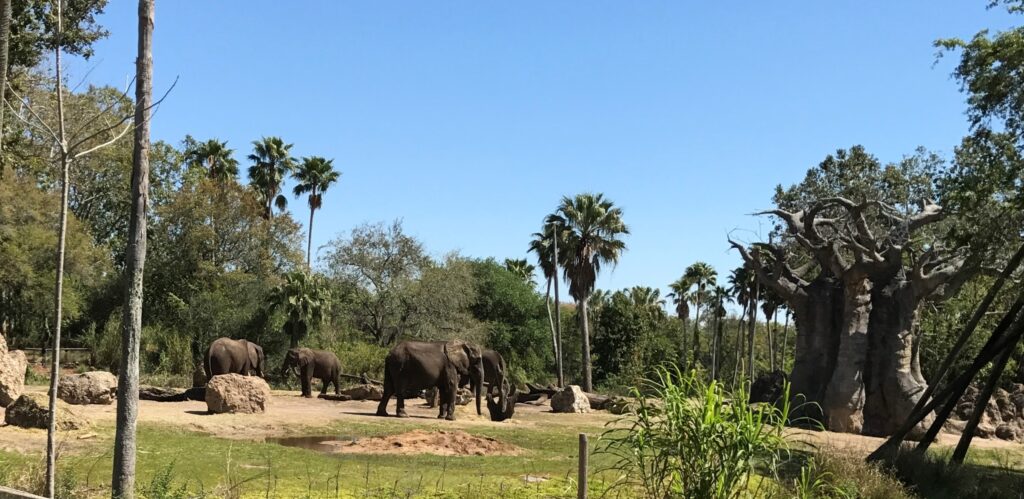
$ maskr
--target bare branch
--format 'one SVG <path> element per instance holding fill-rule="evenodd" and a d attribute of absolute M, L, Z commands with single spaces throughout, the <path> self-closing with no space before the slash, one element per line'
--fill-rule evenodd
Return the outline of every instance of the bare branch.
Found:
<path fill-rule="evenodd" d="M 134 109 L 132 114 L 128 114 L 112 125 L 109 125 L 99 130 L 80 140 L 76 141 L 74 145 L 69 148 L 69 150 L 74 150 L 91 140 L 105 133 L 110 132 L 134 117 Z M 103 147 L 106 147 L 125 135 L 125 134 L 135 126 L 130 124 L 127 130 L 123 130 L 112 140 L 83 152 L 75 155 L 76 158 L 95 151 Z M 177 77 L 161 98 L 146 108 L 146 112 L 160 105 L 177 84 L 178 79 Z M 102 114 L 96 116 L 102 116 Z"/>
<path fill-rule="evenodd" d="M 8 81 L 7 85 L 8 89 L 20 102 L 39 123 L 51 136 L 56 142 L 60 143 L 61 139 L 57 133 L 50 127 L 46 123 L 35 111 L 29 102 L 18 94 L 11 84 Z M 22 118 L 22 121 L 28 123 L 28 121 Z M 62 149 L 65 144 L 61 144 Z M 19 114 L 16 111 L 15 114 Z"/>
<path fill-rule="evenodd" d="M 751 254 L 746 247 L 734 241 L 730 238 L 728 241 L 732 247 L 737 249 L 747 268 L 755 272 L 762 283 L 771 288 L 788 301 L 795 299 L 802 294 L 802 291 L 796 283 L 787 279 L 783 275 L 777 274 L 773 276 L 765 272 L 765 266 L 759 257 L 755 254 Z"/>

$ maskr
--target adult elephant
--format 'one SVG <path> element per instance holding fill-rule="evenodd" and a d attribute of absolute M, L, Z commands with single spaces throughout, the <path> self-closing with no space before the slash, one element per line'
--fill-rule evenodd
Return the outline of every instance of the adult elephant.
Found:
<path fill-rule="evenodd" d="M 508 395 L 508 389 L 506 385 L 507 373 L 505 362 L 503 358 L 497 351 L 490 349 L 484 349 L 482 352 L 482 359 L 484 371 L 484 376 L 483 381 L 486 388 L 487 401 L 490 402 L 492 395 L 497 394 L 500 407 L 504 408 L 506 404 L 506 398 Z M 443 417 L 448 411 L 444 398 L 440 396 L 440 390 L 438 390 L 438 399 L 437 403 L 440 412 L 438 418 Z M 471 384 L 469 377 L 465 375 L 460 376 L 459 387 Z M 429 401 L 433 404 L 434 400 Z"/>
<path fill-rule="evenodd" d="M 404 341 L 392 348 L 385 360 L 384 386 L 382 398 L 377 410 L 378 416 L 387 416 L 386 405 L 393 394 L 397 400 L 396 413 L 397 417 L 407 417 L 404 407 L 404 395 L 411 391 L 436 387 L 441 395 L 442 405 L 447 404 L 446 410 L 438 416 L 453 421 L 455 400 L 461 376 L 468 376 L 475 398 L 477 414 L 481 415 L 481 399 L 484 371 L 481 349 L 475 345 L 457 340 L 445 342 Z"/>
<path fill-rule="evenodd" d="M 329 385 L 334 384 L 335 395 L 340 393 L 340 375 L 341 369 L 339 359 L 333 352 L 303 348 L 294 348 L 287 351 L 281 371 L 283 377 L 287 377 L 289 371 L 293 371 L 300 378 L 303 397 L 311 398 L 311 382 L 313 378 L 321 379 L 322 384 L 321 395 L 326 394 Z"/>
<path fill-rule="evenodd" d="M 208 382 L 213 376 L 233 373 L 248 376 L 254 375 L 264 377 L 264 365 L 265 359 L 262 347 L 255 343 L 242 339 L 238 340 L 222 337 L 212 342 L 204 360 L 204 370 Z"/>

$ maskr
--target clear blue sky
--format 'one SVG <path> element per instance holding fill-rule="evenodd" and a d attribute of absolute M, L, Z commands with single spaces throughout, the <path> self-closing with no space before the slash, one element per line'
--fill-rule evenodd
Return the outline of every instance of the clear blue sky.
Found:
<path fill-rule="evenodd" d="M 837 148 L 860 144 L 884 160 L 895 160 L 920 145 L 947 154 L 966 131 L 963 97 L 949 75 L 953 59 L 935 62 L 934 38 L 972 35 L 981 28 L 1001 29 L 1021 21 L 1000 10 L 985 11 L 985 1 L 815 2 L 598 2 L 421 2 L 157 0 L 155 40 L 155 93 L 162 93 L 177 76 L 181 80 L 154 117 L 153 137 L 177 143 L 186 135 L 227 140 L 243 165 L 253 139 L 276 134 L 295 144 L 295 154 L 332 157 L 343 175 L 318 212 L 313 245 L 317 246 L 363 222 L 403 218 L 406 230 L 422 239 L 435 256 L 454 249 L 471 256 L 524 257 L 528 239 L 563 195 L 598 190 L 623 207 L 632 234 L 619 266 L 601 275 L 599 287 L 617 289 L 639 284 L 664 287 L 696 260 L 708 261 L 724 275 L 740 261 L 724 240 L 732 228 L 742 239 L 755 240 L 768 224 L 747 214 L 768 206 L 775 184 L 797 182 L 806 170 Z M 101 20 L 112 35 L 97 45 L 93 61 L 72 67 L 78 76 L 91 67 L 90 82 L 122 85 L 134 69 L 136 2 L 113 0 Z M 298 221 L 308 218 L 304 200 L 291 200 Z"/>

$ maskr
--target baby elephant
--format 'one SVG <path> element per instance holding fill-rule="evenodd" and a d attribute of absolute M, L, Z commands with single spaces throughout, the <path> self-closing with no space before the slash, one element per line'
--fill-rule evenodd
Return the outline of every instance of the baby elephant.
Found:
<path fill-rule="evenodd" d="M 332 352 L 302 348 L 289 349 L 286 354 L 282 368 L 282 374 L 286 379 L 289 371 L 294 371 L 301 381 L 302 397 L 311 398 L 311 382 L 314 377 L 322 381 L 321 395 L 326 394 L 329 384 L 334 383 L 335 394 L 340 393 L 340 363 L 338 357 Z"/>

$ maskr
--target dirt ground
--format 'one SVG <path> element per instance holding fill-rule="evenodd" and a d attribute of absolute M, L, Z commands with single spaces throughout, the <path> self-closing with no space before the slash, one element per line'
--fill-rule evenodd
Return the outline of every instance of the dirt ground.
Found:
<path fill-rule="evenodd" d="M 303 399 L 298 392 L 275 391 L 265 414 L 207 414 L 206 403 L 197 401 L 177 402 L 140 401 L 139 423 L 156 423 L 224 438 L 259 440 L 318 433 L 315 429 L 347 421 L 373 424 L 382 420 L 374 415 L 377 405 L 376 401 L 357 401 L 337 402 L 318 399 Z M 437 421 L 437 409 L 427 407 L 418 399 L 405 404 L 411 421 L 424 422 L 436 420 L 438 429 L 472 437 L 460 430 L 485 427 L 506 427 L 513 425 L 523 428 L 564 426 L 570 432 L 579 427 L 600 427 L 618 417 L 605 412 L 595 412 L 584 414 L 553 414 L 549 408 L 522 404 L 517 405 L 514 419 L 498 423 L 490 421 L 485 410 L 482 416 L 476 415 L 472 405 L 457 407 L 457 421 Z M 884 439 L 858 435 L 800 430 L 790 430 L 793 439 L 816 447 L 838 449 L 865 455 L 879 446 Z M 74 406 L 75 411 L 93 424 L 94 428 L 63 433 L 60 438 L 65 449 L 71 451 L 100 437 L 97 432 L 107 433 L 115 424 L 115 406 Z M 45 447 L 46 435 L 44 430 L 20 428 L 0 425 L 0 449 L 15 452 L 39 452 Z M 380 452 L 386 447 L 390 452 L 409 453 L 415 445 L 429 445 L 424 436 L 411 432 L 397 439 L 374 441 L 361 438 L 359 443 L 369 445 L 362 452 Z M 1021 448 L 1021 445 L 996 439 L 974 439 L 975 448 Z M 479 449 L 489 450 L 489 442 L 474 442 L 461 449 L 434 449 L 435 453 L 474 453 Z M 939 445 L 955 445 L 958 435 L 941 434 Z M 515 453 L 515 449 L 495 448 L 495 453 Z M 46 388 L 32 386 L 27 391 L 45 393 Z M 359 452 L 358 448 L 342 450 L 346 445 L 338 445 L 340 452 Z M 391 400 L 388 409 L 394 415 L 395 401 Z M 412 446 L 405 449 L 395 450 L 406 445 Z M 0 422 L 4 412 L 0 408 Z M 437 431 L 423 433 L 437 435 Z"/>

